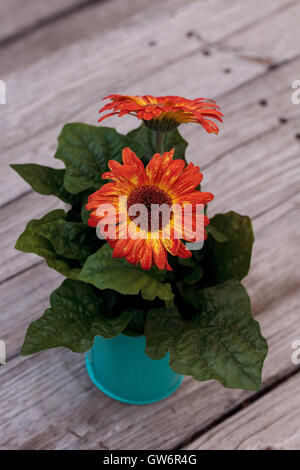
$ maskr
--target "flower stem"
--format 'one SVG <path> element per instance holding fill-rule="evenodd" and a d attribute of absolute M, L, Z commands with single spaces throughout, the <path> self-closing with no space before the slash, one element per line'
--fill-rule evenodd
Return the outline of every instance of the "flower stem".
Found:
<path fill-rule="evenodd" d="M 156 131 L 156 152 L 162 155 L 164 152 L 164 137 L 165 133 L 161 131 Z"/>

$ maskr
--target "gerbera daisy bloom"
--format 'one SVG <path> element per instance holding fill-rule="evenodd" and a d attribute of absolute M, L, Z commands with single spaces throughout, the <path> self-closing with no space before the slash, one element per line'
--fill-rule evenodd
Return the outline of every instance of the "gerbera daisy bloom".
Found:
<path fill-rule="evenodd" d="M 208 100 L 204 98 L 197 98 L 192 100 L 176 96 L 168 96 L 156 97 L 149 95 L 141 96 L 119 95 L 110 95 L 106 98 L 112 101 L 100 109 L 99 113 L 110 110 L 113 111 L 101 117 L 98 121 L 98 123 L 110 116 L 117 115 L 120 117 L 126 114 L 134 115 L 139 119 L 144 121 L 147 126 L 153 130 L 164 132 L 172 130 L 182 123 L 194 122 L 202 125 L 207 132 L 218 134 L 219 129 L 217 125 L 211 118 L 216 119 L 221 122 L 223 116 L 218 105 L 212 100 Z"/>
<path fill-rule="evenodd" d="M 143 269 L 147 270 L 155 265 L 160 269 L 172 270 L 167 260 L 167 253 L 183 258 L 188 258 L 193 255 L 185 246 L 180 239 L 195 242 L 195 227 L 200 217 L 203 229 L 203 239 L 205 239 L 204 226 L 209 223 L 208 218 L 196 210 L 197 205 L 204 205 L 213 199 L 213 194 L 194 189 L 200 184 L 202 177 L 198 167 L 190 163 L 186 166 L 185 162 L 179 159 L 173 160 L 174 149 L 161 155 L 157 153 L 151 159 L 145 169 L 141 160 L 129 148 L 125 148 L 122 153 L 123 165 L 113 160 L 109 161 L 108 165 L 110 170 L 102 175 L 102 179 L 109 179 L 113 181 L 104 185 L 97 191 L 89 196 L 86 209 L 91 211 L 88 224 L 94 227 L 98 226 L 103 232 L 104 226 L 114 225 L 115 231 L 115 237 L 106 236 L 105 238 L 113 249 L 113 257 L 125 257 L 128 262 L 134 265 L 140 264 Z M 171 207 L 183 208 L 188 205 L 193 209 L 189 211 L 188 229 L 184 219 L 184 230 L 178 226 L 178 220 L 182 221 L 172 213 L 167 222 L 159 215 L 159 221 L 156 228 L 152 228 L 150 213 L 152 208 L 164 204 Z M 130 215 L 130 207 L 136 204 L 142 204 L 146 208 L 147 216 L 139 226 L 135 225 L 135 218 Z M 98 210 L 108 205 L 114 207 L 116 216 L 110 219 Z M 133 225 L 140 236 L 137 239 L 130 229 Z"/>

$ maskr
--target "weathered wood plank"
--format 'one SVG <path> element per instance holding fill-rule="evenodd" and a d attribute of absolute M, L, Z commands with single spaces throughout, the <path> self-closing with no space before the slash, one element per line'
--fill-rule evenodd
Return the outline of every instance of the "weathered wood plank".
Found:
<path fill-rule="evenodd" d="M 283 57 L 287 60 L 299 54 L 299 48 L 294 36 L 298 28 L 298 38 L 299 36 L 299 1 L 294 1 L 288 9 L 283 1 L 282 8 L 280 7 L 277 14 L 265 17 L 263 21 L 259 21 L 249 29 L 245 30 L 241 30 L 239 34 L 232 36 L 227 40 L 222 42 L 220 46 L 226 50 L 234 50 L 243 58 L 247 60 L 253 60 L 262 61 L 269 64 L 275 63 L 278 57 Z M 275 31 L 277 36 L 282 39 L 274 43 L 274 35 Z"/>
<path fill-rule="evenodd" d="M 300 375 L 298 373 L 288 381 L 236 414 L 232 417 L 226 420 L 190 444 L 184 449 L 194 450 L 299 450 L 300 446 L 300 431 L 299 427 L 300 417 L 300 402 L 299 383 Z"/>
<path fill-rule="evenodd" d="M 42 21 L 48 20 L 47 18 L 70 11 L 75 7 L 89 3 L 87 0 L 28 0 L 24 1 L 16 0 L 1 0 L 0 9 L 1 26 L 0 35 L 0 41 L 34 27 Z"/>
<path fill-rule="evenodd" d="M 35 28 L 30 32 L 26 32 L 26 37 L 22 36 L 19 40 L 14 40 L 11 44 L 7 44 L 1 49 L 0 64 L 1 75 L 5 75 L 22 69 L 56 52 L 61 49 L 80 41 L 84 41 L 88 40 L 96 35 L 101 35 L 106 32 L 122 25 L 123 28 L 130 27 L 131 18 L 138 15 L 141 20 L 145 15 L 150 17 L 154 15 L 170 9 L 169 3 L 164 0 L 153 0 L 150 2 L 147 0 L 101 0 L 97 1 L 88 2 L 88 8 L 81 8 L 48 23 L 39 28 Z M 193 0 L 173 0 L 171 8 L 175 9 Z"/>
<path fill-rule="evenodd" d="M 27 84 L 28 102 L 24 104 L 24 93 L 18 99 L 16 90 L 16 102 L 6 105 L 4 113 L 6 141 L 6 148 L 2 152 L 6 162 L 19 161 L 34 161 L 54 164 L 52 157 L 55 150 L 57 135 L 63 122 L 70 120 L 91 121 L 91 116 L 96 114 L 98 106 L 95 99 L 91 100 L 91 92 L 93 88 L 100 92 L 99 97 L 107 92 L 107 81 L 115 80 L 115 89 L 125 86 L 123 77 L 114 77 L 117 72 L 116 63 L 108 65 L 105 69 L 105 74 L 100 78 L 94 70 L 84 74 L 84 84 L 80 87 L 80 76 L 77 79 L 78 55 L 74 58 L 72 51 L 80 52 L 75 46 L 67 53 L 73 57 L 68 65 L 72 78 L 64 77 L 64 67 L 58 65 L 62 60 L 58 53 L 54 58 L 46 60 L 47 66 L 52 67 L 48 75 L 40 63 L 24 72 L 27 77 L 21 78 L 13 75 L 9 78 L 15 82 L 12 89 L 18 86 L 19 80 Z M 254 77 L 267 67 L 264 65 L 242 60 L 230 52 L 215 51 L 212 57 L 203 56 L 196 45 L 187 38 L 183 40 L 178 33 L 173 40 L 180 39 L 180 44 L 169 51 L 167 46 L 162 47 L 156 61 L 165 61 L 165 54 L 173 55 L 174 62 L 167 67 L 159 67 L 157 73 L 153 73 L 153 61 L 149 60 L 143 68 L 143 78 L 141 74 L 139 58 L 136 54 L 130 68 L 133 72 L 131 79 L 139 80 L 139 92 L 148 92 L 157 83 L 157 93 L 177 93 L 180 86 L 183 95 L 191 96 L 196 95 L 199 87 L 194 78 L 196 74 L 206 72 L 201 85 L 203 95 L 211 95 L 212 83 L 214 83 L 214 94 L 222 94 Z M 271 98 L 270 103 L 274 102 L 274 109 L 268 111 L 259 105 L 260 98 L 256 89 L 252 87 L 254 95 L 249 106 L 249 116 L 245 126 L 240 125 L 239 118 L 244 111 L 244 103 L 231 101 L 226 97 L 224 110 L 226 118 L 233 120 L 232 132 L 226 121 L 222 131 L 224 137 L 215 139 L 211 136 L 202 134 L 202 156 L 217 157 L 222 149 L 229 150 L 232 140 L 236 138 L 237 126 L 239 122 L 238 134 L 244 139 L 253 137 L 258 132 L 271 127 L 274 122 L 278 123 L 278 109 L 295 116 L 300 108 L 290 103 L 290 82 L 280 80 L 281 76 L 275 72 L 270 75 L 269 84 L 283 91 L 288 100 L 284 100 L 277 109 L 279 97 L 276 93 Z M 15 197 L 25 190 L 26 186 L 18 181 L 16 175 L 9 176 L 9 169 L 5 168 L 1 177 L 1 199 L 2 203 Z M 199 145 L 199 128 L 190 127 L 185 130 L 191 138 L 191 149 L 196 152 Z M 39 82 L 43 93 L 36 93 L 29 81 L 34 69 L 38 77 L 41 73 Z M 111 120 L 108 124 L 113 125 L 117 122 L 119 130 L 125 130 L 134 125 L 132 120 Z M 16 131 L 15 123 L 18 112 L 14 107 L 23 100 L 23 106 L 19 130 Z M 69 93 L 65 87 L 70 88 L 70 82 L 74 81 L 75 75 L 80 94 Z M 62 84 L 62 94 L 53 89 L 53 73 L 60 75 L 54 80 Z M 140 42 L 148 40 L 151 35 L 146 27 Z M 183 37 L 188 25 L 188 21 L 182 25 L 178 18 L 178 28 L 181 27 Z M 179 55 L 189 52 L 193 53 L 196 49 L 196 56 L 184 58 Z M 223 73 L 229 62 L 234 73 L 230 74 Z M 286 75 L 290 70 L 295 77 L 297 62 L 293 68 L 285 68 Z M 86 83 L 86 77 L 93 77 L 95 74 L 97 78 L 93 83 Z M 182 85 L 181 72 L 184 68 L 186 75 L 186 82 Z M 261 87 L 269 96 L 274 88 Z M 141 62 L 147 52 L 140 48 Z M 77 108 L 79 102 L 87 104 L 81 110 Z M 243 92 L 244 101 L 248 93 L 246 85 Z M 167 30 L 170 29 L 166 19 L 164 24 Z M 136 92 L 136 85 L 131 85 L 131 90 Z M 120 65 L 126 59 L 119 57 Z M 96 65 L 88 60 L 90 68 Z M 41 113 L 45 116 L 43 121 L 39 117 Z M 160 34 L 157 40 L 163 41 Z M 6 186 L 9 181 L 10 192 Z M 151 23 L 149 29 L 155 28 Z M 101 93 L 99 82 L 103 88 Z M 242 91 L 238 96 L 242 99 Z M 77 110 L 71 111 L 75 105 Z M 88 54 L 86 50 L 84 61 Z M 146 76 L 152 70 L 151 76 Z M 109 47 L 116 47 L 114 43 Z M 117 54 L 116 49 L 112 56 Z M 265 119 L 267 114 L 270 119 Z M 44 128 L 46 122 L 48 128 Z M 60 165 L 55 161 L 54 165 Z M 260 114 L 261 120 L 257 119 Z M 178 52 L 178 57 L 174 56 Z"/>
<path fill-rule="evenodd" d="M 299 120 L 300 106 L 291 103 L 292 89 L 291 84 L 299 75 L 300 59 L 297 59 L 256 79 L 246 83 L 242 86 L 218 100 L 224 114 L 224 123 L 218 136 L 214 138 L 204 133 L 200 136 L 194 126 L 180 126 L 189 142 L 189 151 L 193 155 L 193 159 L 197 159 L 203 168 L 231 152 L 233 148 L 240 148 L 241 155 L 245 144 L 250 143 L 260 135 L 275 132 L 277 128 L 282 127 L 290 120 L 295 119 Z M 296 120 L 294 137 L 300 131 Z M 201 155 L 199 155 L 199 141 L 201 141 Z M 232 68 L 230 75 L 236 73 Z M 196 91 L 190 90 L 191 95 Z"/>
<path fill-rule="evenodd" d="M 122 26 L 126 28 L 127 18 L 138 14 L 141 21 L 145 16 L 154 16 L 164 11 L 172 14 L 181 6 L 187 6 L 188 0 L 172 0 L 172 2 L 159 0 L 153 0 L 150 5 L 147 0 L 112 0 L 99 3 L 91 4 L 88 8 L 75 12 L 26 35 L 25 39 L 15 42 L 1 50 L 0 67 L 3 75 L 25 67 L 60 49 L 80 40 L 87 40 L 116 26 L 122 21 Z M 261 4 L 261 0 L 254 0 L 242 3 L 235 0 L 222 1 L 218 0 L 197 0 L 205 14 L 199 18 L 197 28 L 188 31 L 192 40 L 201 41 L 201 45 L 214 43 L 222 41 L 224 37 L 230 36 L 267 17 L 270 18 L 280 10 L 288 7 L 294 3 L 290 1 L 275 0 Z M 159 46 L 155 38 L 149 40 L 152 46 Z M 14 21 L 13 28 L 18 26 Z M 147 8 L 147 13 L 143 11 Z"/>
<path fill-rule="evenodd" d="M 30 358 L 16 358 L 0 369 L 1 382 L 2 408 L 0 415 L 2 435 L 6 436 L 6 441 L 1 444 L 4 448 L 95 448 L 127 449 L 142 448 L 171 448 L 178 445 L 250 396 L 248 392 L 224 389 L 215 382 L 198 383 L 192 379 L 186 379 L 175 395 L 160 403 L 143 407 L 129 407 L 110 400 L 95 389 L 84 372 L 83 358 L 62 349 L 43 353 Z M 264 383 L 268 384 L 283 374 L 292 371 L 295 367 L 291 362 L 291 344 L 294 339 L 298 321 L 299 295 L 290 295 L 299 292 L 299 274 L 296 267 L 295 252 L 299 243 L 297 232 L 297 217 L 299 209 L 296 197 L 266 215 L 266 219 L 262 216 L 255 220 L 257 240 L 252 272 L 246 283 L 253 298 L 254 311 L 259 317 L 263 332 L 268 337 L 270 349 L 264 370 Z M 46 284 L 51 275 L 48 268 L 39 267 L 25 273 L 1 286 L 2 293 L 6 292 L 6 299 L 10 299 L 16 291 L 16 285 L 25 289 L 22 304 L 17 303 L 15 315 L 8 311 L 1 318 L 6 326 L 8 315 L 12 315 L 4 338 L 11 338 L 10 349 L 17 351 L 20 345 L 15 343 L 11 333 L 17 317 L 16 339 L 19 343 L 22 328 L 35 317 L 38 305 L 43 308 L 47 306 Z M 285 236 L 285 249 L 281 250 L 282 236 L 274 238 L 279 225 L 285 227 L 289 225 L 290 229 Z M 35 289 L 37 296 L 32 304 L 34 311 L 27 306 L 31 295 L 27 295 Z M 45 283 L 40 290 L 36 278 L 44 279 Z M 274 270 L 274 251 L 277 255 L 276 266 L 281 268 Z M 273 285 L 270 289 L 270 269 L 272 273 Z M 6 312 L 5 300 L 0 312 Z M 282 327 L 282 314 L 284 310 L 284 327 Z M 55 275 L 51 282 L 56 283 Z"/>
<path fill-rule="evenodd" d="M 226 211 L 230 208 L 249 215 L 253 217 L 274 207 L 287 198 L 292 197 L 299 189 L 300 175 L 296 165 L 299 158 L 299 144 L 295 138 L 296 123 L 292 121 L 285 127 L 281 127 L 275 132 L 262 135 L 251 143 L 243 145 L 207 167 L 204 174 L 203 187 L 214 192 L 215 198 L 211 205 L 211 211 L 215 212 L 215 207 L 219 206 L 217 210 Z M 283 174 L 288 184 L 281 184 Z"/>
<path fill-rule="evenodd" d="M 222 2 L 218 0 L 208 0 L 205 4 L 201 4 L 207 20 L 201 29 L 197 30 L 206 39 L 208 43 L 220 43 L 239 34 L 241 39 L 241 45 L 243 42 L 242 33 L 264 23 L 267 20 L 275 21 L 278 16 L 283 14 L 287 10 L 297 4 L 297 0 L 286 0 L 262 3 L 260 0 L 252 0 L 244 2 L 240 2 L 236 0 L 225 0 Z M 269 30 L 268 33 L 273 34 Z"/>

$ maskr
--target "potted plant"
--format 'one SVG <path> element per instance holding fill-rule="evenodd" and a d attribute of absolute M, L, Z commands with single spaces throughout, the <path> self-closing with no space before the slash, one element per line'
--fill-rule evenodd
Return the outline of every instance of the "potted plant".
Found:
<path fill-rule="evenodd" d="M 201 190 L 202 175 L 198 166 L 185 161 L 186 142 L 176 128 L 183 123 L 197 123 L 209 133 L 218 134 L 218 127 L 213 119 L 222 121 L 222 113 L 214 101 L 201 98 L 192 100 L 171 96 L 162 97 L 111 95 L 108 103 L 99 112 L 110 111 L 98 120 L 114 115 L 132 115 L 143 122 L 126 136 L 112 128 L 76 123 L 66 123 L 58 139 L 58 147 L 54 157 L 64 162 L 65 170 L 33 164 L 11 165 L 38 193 L 56 196 L 68 205 L 67 210 L 54 210 L 38 220 L 30 221 L 16 243 L 16 249 L 44 257 L 48 265 L 67 278 L 50 296 L 50 306 L 41 317 L 29 326 L 21 353 L 27 355 L 46 349 L 64 346 L 78 353 L 87 352 L 86 361 L 88 372 L 95 385 L 110 396 L 121 401 L 138 404 L 154 402 L 167 396 L 179 386 L 183 375 L 189 375 L 200 381 L 216 379 L 225 387 L 255 390 L 260 389 L 262 367 L 267 351 L 267 344 L 261 334 L 259 324 L 252 318 L 250 300 L 241 280 L 248 274 L 254 237 L 250 218 L 231 211 L 207 219 L 206 206 L 213 198 L 213 194 Z"/>

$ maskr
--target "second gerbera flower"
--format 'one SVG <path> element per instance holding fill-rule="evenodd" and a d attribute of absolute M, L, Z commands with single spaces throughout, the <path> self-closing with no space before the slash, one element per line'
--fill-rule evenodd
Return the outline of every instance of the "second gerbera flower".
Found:
<path fill-rule="evenodd" d="M 144 121 L 147 126 L 155 131 L 165 132 L 170 131 L 183 123 L 193 122 L 202 125 L 207 132 L 218 134 L 219 129 L 217 125 L 212 119 L 222 122 L 222 114 L 219 107 L 214 101 L 203 98 L 189 99 L 177 96 L 164 96 L 156 97 L 149 95 L 142 96 L 120 95 L 114 94 L 103 99 L 110 99 L 110 102 L 100 109 L 99 113 L 110 110 L 113 111 L 101 117 L 98 122 L 100 122 L 110 116 L 115 115 L 122 116 L 128 114 L 135 116 L 139 119 Z"/>
<path fill-rule="evenodd" d="M 161 269 L 171 270 L 167 260 L 167 253 L 184 258 L 190 257 L 191 253 L 178 237 L 178 233 L 182 233 L 182 239 L 190 241 L 196 240 L 193 230 L 200 215 L 196 210 L 196 205 L 204 205 L 213 199 L 213 194 L 206 192 L 202 192 L 194 189 L 200 184 L 202 177 L 198 167 L 191 163 L 186 166 L 184 160 L 173 160 L 174 150 L 162 154 L 155 154 L 145 168 L 142 162 L 129 148 L 125 148 L 122 153 L 123 165 L 113 160 L 109 160 L 110 171 L 103 174 L 101 178 L 112 179 L 113 183 L 107 183 L 89 197 L 86 209 L 92 211 L 88 222 L 90 226 L 96 226 L 105 220 L 105 224 L 111 223 L 116 225 L 115 238 L 105 237 L 114 250 L 113 257 L 125 257 L 128 262 L 135 265 L 139 263 L 143 269 L 148 270 L 154 265 Z M 184 208 L 186 204 L 190 206 L 188 229 L 177 226 L 178 220 L 173 214 L 167 224 L 160 218 L 157 226 L 154 231 L 151 224 L 151 208 L 155 205 L 161 206 L 163 204 L 172 207 Z M 136 204 L 142 204 L 146 209 L 146 218 L 138 229 L 140 235 L 138 239 L 127 229 L 134 220 L 130 215 L 130 207 Z M 114 206 L 116 217 L 109 222 L 103 212 L 99 211 L 99 207 L 107 207 L 107 205 Z M 201 215 L 203 227 L 209 223 L 206 216 Z M 125 203 L 120 205 L 120 200 L 125 199 Z M 168 238 L 164 235 L 168 233 Z"/>

